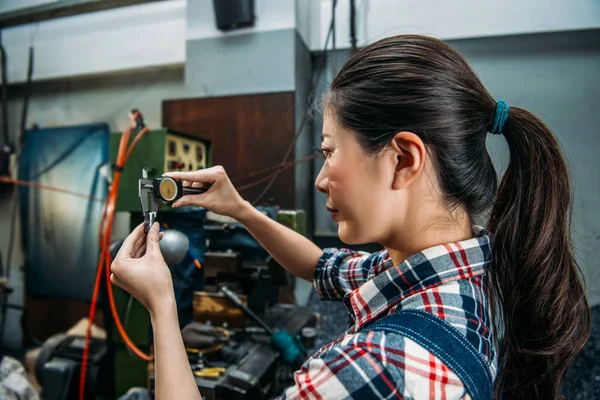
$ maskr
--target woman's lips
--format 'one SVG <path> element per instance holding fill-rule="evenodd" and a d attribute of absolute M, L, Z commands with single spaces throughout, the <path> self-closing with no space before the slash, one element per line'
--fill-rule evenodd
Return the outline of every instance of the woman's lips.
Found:
<path fill-rule="evenodd" d="M 328 206 L 326 206 L 326 208 L 332 215 L 332 219 L 334 219 L 335 220 L 337 215 L 339 211 L 338 210 Z"/>

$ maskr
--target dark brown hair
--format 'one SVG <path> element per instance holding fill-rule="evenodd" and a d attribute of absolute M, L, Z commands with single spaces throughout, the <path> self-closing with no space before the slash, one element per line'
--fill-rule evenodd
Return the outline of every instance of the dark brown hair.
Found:
<path fill-rule="evenodd" d="M 497 191 L 498 179 L 485 145 L 487 134 L 494 119 L 496 103 L 463 57 L 446 43 L 429 37 L 413 35 L 401 35 L 381 40 L 358 51 L 349 59 L 333 80 L 326 104 L 331 107 L 339 123 L 355 132 L 363 148 L 372 155 L 384 149 L 397 132 L 409 131 L 419 135 L 432 155 L 440 186 L 449 205 L 464 207 L 473 220 L 491 210 L 488 227 L 494 237 L 494 259 L 489 270 L 489 294 L 495 313 L 496 332 L 503 332 L 499 350 L 499 370 L 495 383 L 495 398 L 524 399 L 561 399 L 561 385 L 568 366 L 587 340 L 590 330 L 590 312 L 578 267 L 574 259 L 571 244 L 571 191 L 567 166 L 556 138 L 538 118 L 523 109 L 511 107 L 502 132 L 510 148 L 510 163 Z"/>

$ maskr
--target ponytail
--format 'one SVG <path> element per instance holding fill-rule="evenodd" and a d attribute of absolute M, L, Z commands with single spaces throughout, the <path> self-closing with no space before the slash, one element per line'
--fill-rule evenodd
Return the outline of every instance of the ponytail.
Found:
<path fill-rule="evenodd" d="M 561 399 L 561 386 L 569 364 L 577 355 L 589 337 L 591 316 L 578 266 L 573 255 L 571 239 L 571 191 L 566 163 L 556 138 L 540 120 L 530 113 L 520 108 L 511 108 L 503 130 L 510 149 L 510 162 L 500 185 L 489 221 L 489 228 L 494 236 L 494 260 L 490 270 L 492 301 L 500 303 L 493 307 L 501 313 L 494 318 L 498 322 L 497 332 L 503 332 L 500 345 L 498 374 L 495 385 L 496 398 L 505 399 Z"/>
<path fill-rule="evenodd" d="M 450 208 L 460 204 L 473 220 L 479 220 L 494 202 L 488 228 L 495 237 L 493 252 L 494 260 L 489 271 L 489 297 L 494 310 L 498 310 L 496 332 L 505 333 L 500 341 L 499 364 L 495 393 L 505 399 L 558 399 L 567 367 L 586 341 L 590 331 L 590 311 L 571 247 L 571 192 L 567 167 L 556 139 L 539 119 L 519 108 L 508 108 L 504 102 L 496 103 L 464 58 L 446 43 L 430 37 L 415 35 L 399 35 L 380 40 L 354 53 L 334 78 L 326 103 L 334 112 L 338 123 L 354 132 L 362 148 L 369 154 L 376 154 L 387 147 L 398 131 L 414 132 L 422 139 L 432 156 L 442 197 Z M 504 133 L 510 149 L 510 163 L 498 190 L 498 179 L 485 145 L 487 133 Z"/>

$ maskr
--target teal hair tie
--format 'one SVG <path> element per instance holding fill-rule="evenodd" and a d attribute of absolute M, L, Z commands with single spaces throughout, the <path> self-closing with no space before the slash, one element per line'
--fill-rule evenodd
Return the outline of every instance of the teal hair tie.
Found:
<path fill-rule="evenodd" d="M 493 126 L 489 132 L 493 134 L 502 134 L 502 130 L 505 123 L 508 117 L 509 109 L 510 107 L 502 100 L 497 102 L 496 106 Z"/>

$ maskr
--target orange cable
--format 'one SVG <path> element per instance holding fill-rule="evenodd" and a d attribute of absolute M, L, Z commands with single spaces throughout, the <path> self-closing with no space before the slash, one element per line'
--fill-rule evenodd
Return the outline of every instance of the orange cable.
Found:
<path fill-rule="evenodd" d="M 110 280 L 110 245 L 112 229 L 114 218 L 116 200 L 117 200 L 122 168 L 131 154 L 133 148 L 141 138 L 141 137 L 150 130 L 146 128 L 139 132 L 128 150 L 127 147 L 131 131 L 131 127 L 124 131 L 119 144 L 119 149 L 117 157 L 117 168 L 114 174 L 114 180 L 103 208 L 101 226 L 99 234 L 99 238 L 101 249 L 100 259 L 98 264 L 96 280 L 93 292 L 87 329 L 81 369 L 79 395 L 80 400 L 84 400 L 85 388 L 85 382 L 90 341 L 91 341 L 91 329 L 97 305 L 97 301 L 102 274 L 104 268 L 106 273 L 107 289 L 111 312 L 119 333 L 128 347 L 139 357 L 150 362 L 150 357 L 137 348 L 124 330 L 117 312 L 112 289 L 112 284 Z M 133 120 L 136 115 L 131 116 Z"/>
<path fill-rule="evenodd" d="M 60 188 L 46 185 L 40 184 L 33 182 L 14 179 L 9 178 L 5 177 L 0 177 L 0 182 L 9 183 L 18 185 L 22 186 L 31 187 L 48 190 L 68 194 L 99 202 L 103 201 L 102 199 L 82 193 L 75 192 Z"/>
<path fill-rule="evenodd" d="M 149 131 L 149 127 L 146 127 L 137 134 L 130 146 L 125 156 L 125 160 L 128 160 L 134 148 L 142 137 L 145 134 Z"/>
<path fill-rule="evenodd" d="M 232 181 L 238 181 L 253 177 L 261 174 L 267 172 L 288 166 L 291 166 L 305 162 L 310 161 L 319 157 L 321 155 L 315 154 L 301 159 L 278 164 L 259 170 L 232 179 Z"/>
<path fill-rule="evenodd" d="M 117 157 L 117 168 L 114 173 L 113 182 L 103 207 L 99 238 L 101 251 L 91 303 L 80 377 L 79 399 L 83 400 L 85 391 L 85 381 L 91 334 L 91 329 L 96 309 L 103 269 L 106 277 L 108 298 L 113 319 L 120 335 L 127 346 L 140 358 L 146 361 L 150 361 L 151 357 L 140 350 L 129 337 L 122 324 L 116 308 L 110 275 L 110 265 L 112 261 L 110 257 L 110 244 L 116 204 L 121 176 L 122 168 L 129 158 L 140 139 L 148 132 L 149 128 L 142 129 L 136 136 L 129 147 L 127 148 L 132 128 L 128 128 L 123 133 L 119 145 L 119 149 Z M 285 170 L 290 168 L 296 164 L 314 159 L 317 156 L 310 156 L 299 160 L 284 163 L 247 175 L 243 178 L 255 176 L 274 169 Z M 243 186 L 237 190 L 243 190 L 253 187 L 271 178 L 275 174 L 271 174 L 256 181 Z M 134 122 L 137 113 L 133 113 L 132 119 Z M 56 188 L 45 187 L 51 190 Z"/>

